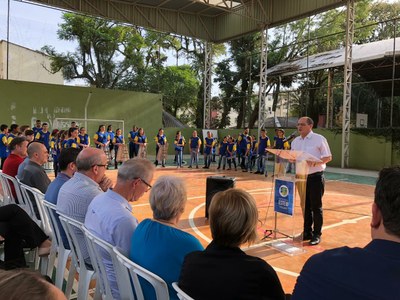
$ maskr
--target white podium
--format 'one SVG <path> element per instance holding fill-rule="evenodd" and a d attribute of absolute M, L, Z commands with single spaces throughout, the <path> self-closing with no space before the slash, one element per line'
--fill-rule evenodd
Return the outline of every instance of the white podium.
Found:
<path fill-rule="evenodd" d="M 274 175 L 273 186 L 273 195 L 274 207 L 273 224 L 270 229 L 266 229 L 264 239 L 271 239 L 269 246 L 291 256 L 304 253 L 302 236 L 304 219 L 303 214 L 305 205 L 306 185 L 307 176 L 309 169 L 309 165 L 316 162 L 321 162 L 321 160 L 305 152 L 301 151 L 273 149 L 268 149 L 269 152 L 275 155 Z M 295 173 L 287 172 L 290 163 L 295 163 Z M 268 223 L 268 214 L 266 218 Z"/>

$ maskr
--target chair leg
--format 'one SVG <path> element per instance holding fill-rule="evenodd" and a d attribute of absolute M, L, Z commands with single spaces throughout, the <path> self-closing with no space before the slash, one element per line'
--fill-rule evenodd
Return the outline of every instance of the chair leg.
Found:
<path fill-rule="evenodd" d="M 47 275 L 47 273 L 49 262 L 49 257 L 47 256 L 45 257 L 39 257 L 40 264 L 39 262 L 40 268 L 40 273 L 43 275 Z"/>
<path fill-rule="evenodd" d="M 69 252 L 67 251 L 59 251 L 58 256 L 55 285 L 59 288 L 62 289 L 63 281 L 64 277 L 64 273 L 69 255 L 68 256 Z M 70 269 L 72 268 L 73 264 L 71 264 L 71 268 Z"/>
<path fill-rule="evenodd" d="M 49 257 L 49 261 L 47 269 L 47 273 L 46 274 L 50 277 L 52 277 L 53 269 L 54 271 L 55 262 L 57 254 L 57 249 L 52 247 Z"/>
<path fill-rule="evenodd" d="M 86 272 L 86 274 L 79 274 L 78 293 L 78 300 L 86 300 L 88 297 L 89 287 L 92 275 L 90 272 Z"/>
<path fill-rule="evenodd" d="M 68 276 L 65 292 L 65 295 L 67 299 L 70 299 L 73 285 L 76 272 L 76 270 L 75 266 L 73 262 L 71 262 L 71 263 Z M 62 274 L 62 278 L 63 280 L 63 276 Z M 62 283 L 61 284 L 62 286 Z"/>

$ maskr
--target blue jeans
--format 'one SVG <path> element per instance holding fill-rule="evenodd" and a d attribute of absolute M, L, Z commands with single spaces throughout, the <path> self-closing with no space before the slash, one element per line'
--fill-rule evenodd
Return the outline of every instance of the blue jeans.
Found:
<path fill-rule="evenodd" d="M 263 173 L 267 174 L 266 163 L 268 159 L 268 155 L 266 154 L 264 155 L 259 155 L 257 161 L 257 171 Z"/>
<path fill-rule="evenodd" d="M 197 148 L 191 148 L 190 154 L 191 154 L 190 166 L 195 163 L 196 167 L 198 167 L 198 153 Z"/>
<path fill-rule="evenodd" d="M 177 166 L 181 167 L 182 166 L 183 156 L 183 152 L 181 151 L 175 150 L 175 152 L 177 159 Z"/>

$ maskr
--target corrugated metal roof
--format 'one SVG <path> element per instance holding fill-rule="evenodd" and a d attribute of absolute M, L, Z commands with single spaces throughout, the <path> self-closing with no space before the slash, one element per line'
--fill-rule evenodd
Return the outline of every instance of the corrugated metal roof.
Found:
<path fill-rule="evenodd" d="M 219 0 L 73 0 L 69 1 L 61 0 L 31 0 L 35 2 L 63 9 L 106 18 L 124 22 L 154 30 L 189 36 L 213 42 L 221 42 L 242 36 L 249 33 L 262 30 L 266 25 L 272 27 L 313 14 L 347 4 L 345 0 Z"/>
<path fill-rule="evenodd" d="M 383 97 L 389 97 L 392 93 L 396 96 L 400 96 L 400 37 L 398 38 L 385 40 L 353 46 L 353 52 L 352 65 L 353 73 L 359 74 L 375 91 L 379 95 Z M 291 61 L 285 62 L 267 69 L 268 76 L 288 76 L 306 72 L 339 67 L 343 67 L 345 59 L 345 49 L 338 49 L 306 57 L 304 57 Z M 393 67 L 395 68 L 395 77 L 393 81 Z M 393 56 L 396 59 L 393 66 Z M 394 43 L 396 46 L 394 49 Z"/>
<path fill-rule="evenodd" d="M 290 61 L 284 62 L 268 69 L 267 70 L 267 74 L 271 76 L 277 75 L 286 76 L 312 71 L 337 67 L 344 66 L 345 58 L 345 49 L 343 48 L 312 55 L 308 57 L 303 57 Z M 394 39 L 385 40 L 359 45 L 353 45 L 352 59 L 353 65 L 364 62 L 382 59 L 389 57 L 393 57 L 393 49 Z M 396 38 L 395 42 L 397 46 L 397 49 L 395 53 L 396 56 L 400 55 L 400 38 Z"/>

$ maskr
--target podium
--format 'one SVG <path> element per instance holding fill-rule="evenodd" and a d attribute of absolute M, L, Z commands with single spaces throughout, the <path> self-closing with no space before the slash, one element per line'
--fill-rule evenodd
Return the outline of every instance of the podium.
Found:
<path fill-rule="evenodd" d="M 271 149 L 266 149 L 271 153 L 275 155 L 274 175 L 273 184 L 273 194 L 274 206 L 273 227 L 264 231 L 264 239 L 271 239 L 269 246 L 279 251 L 292 256 L 299 254 L 304 253 L 302 236 L 303 228 L 307 176 L 310 164 L 322 161 L 312 155 L 302 151 Z M 288 172 L 291 163 L 295 165 L 295 172 Z M 265 219 L 268 220 L 268 214 Z"/>

